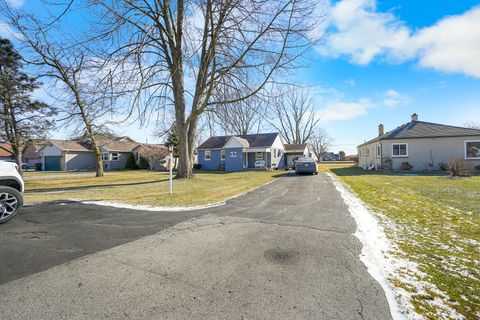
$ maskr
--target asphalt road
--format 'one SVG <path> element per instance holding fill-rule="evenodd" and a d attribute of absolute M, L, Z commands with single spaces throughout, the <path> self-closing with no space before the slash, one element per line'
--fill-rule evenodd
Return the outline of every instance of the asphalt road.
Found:
<path fill-rule="evenodd" d="M 340 196 L 326 175 L 314 176 L 287 176 L 246 195 L 230 201 L 226 206 L 189 212 L 146 212 L 71 203 L 28 207 L 16 220 L 0 227 L 0 319 L 263 319 L 391 319 L 387 302 L 381 287 L 369 274 L 359 259 L 361 244 L 354 236 L 355 224 Z"/>

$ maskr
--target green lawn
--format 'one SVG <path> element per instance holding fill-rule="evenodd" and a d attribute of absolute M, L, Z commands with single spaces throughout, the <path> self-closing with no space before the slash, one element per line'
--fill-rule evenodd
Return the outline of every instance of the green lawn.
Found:
<path fill-rule="evenodd" d="M 104 177 L 96 178 L 94 172 L 81 174 L 75 173 L 69 173 L 45 174 L 30 172 L 25 173 L 24 177 L 25 183 L 25 200 L 27 204 L 69 199 L 121 202 L 126 204 L 158 206 L 192 206 L 203 205 L 220 201 L 245 192 L 269 182 L 282 175 L 281 171 L 268 172 L 264 171 L 253 171 L 230 173 L 207 172 L 203 171 L 196 173 L 194 179 L 174 179 L 173 183 L 174 195 L 169 195 L 168 173 L 163 172 L 139 171 L 125 171 L 107 172 Z"/>
<path fill-rule="evenodd" d="M 467 319 L 480 319 L 480 177 L 453 179 L 441 174 L 407 175 L 398 173 L 393 174 L 374 172 L 366 172 L 361 169 L 339 165 L 320 165 L 320 170 L 331 172 L 354 190 L 357 194 L 377 215 L 389 239 L 398 246 L 398 255 L 418 264 L 418 271 L 413 273 L 407 270 L 399 270 L 399 278 L 390 280 L 396 285 L 412 293 L 411 301 L 417 312 L 429 319 L 449 319 L 442 307 L 437 305 L 435 299 L 439 299 Z"/>

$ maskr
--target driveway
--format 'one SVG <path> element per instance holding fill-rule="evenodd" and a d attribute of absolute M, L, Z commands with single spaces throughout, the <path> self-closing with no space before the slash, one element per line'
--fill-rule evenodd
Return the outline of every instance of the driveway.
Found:
<path fill-rule="evenodd" d="M 0 281 L 0 313 L 3 319 L 300 319 L 391 319 L 387 301 L 379 284 L 370 276 L 358 257 L 362 246 L 354 236 L 355 224 L 340 196 L 327 176 L 321 173 L 317 176 L 287 176 L 246 195 L 230 201 L 226 206 L 190 212 L 144 212 L 72 203 L 34 206 L 27 208 L 15 221 L 0 227 Z"/>

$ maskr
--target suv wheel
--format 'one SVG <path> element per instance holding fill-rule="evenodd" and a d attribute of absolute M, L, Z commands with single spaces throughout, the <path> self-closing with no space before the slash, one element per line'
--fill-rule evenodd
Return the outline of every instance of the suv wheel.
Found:
<path fill-rule="evenodd" d="M 18 214 L 21 209 L 23 205 L 23 198 L 21 193 L 17 190 L 13 188 L 4 186 L 0 186 L 0 224 L 4 223 L 14 218 Z"/>

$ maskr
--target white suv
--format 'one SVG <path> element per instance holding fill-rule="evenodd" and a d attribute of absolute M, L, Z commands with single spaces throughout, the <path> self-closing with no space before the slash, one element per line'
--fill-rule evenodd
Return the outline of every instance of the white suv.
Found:
<path fill-rule="evenodd" d="M 5 161 L 0 161 L 0 224 L 4 223 L 14 218 L 20 211 L 23 205 L 23 199 L 24 183 L 22 178 L 18 171 L 18 167 L 17 164 Z"/>

